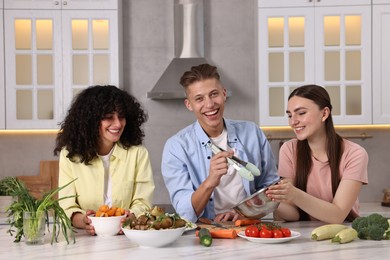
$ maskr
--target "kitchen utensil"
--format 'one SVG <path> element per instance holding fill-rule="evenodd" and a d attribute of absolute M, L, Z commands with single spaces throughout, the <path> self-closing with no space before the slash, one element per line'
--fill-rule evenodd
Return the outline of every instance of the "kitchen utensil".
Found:
<path fill-rule="evenodd" d="M 227 158 L 228 164 L 232 166 L 238 171 L 239 175 L 246 179 L 250 180 L 248 181 L 253 181 L 254 179 L 254 175 L 256 176 L 260 175 L 260 171 L 258 170 L 257 167 L 252 164 L 253 165 L 249 167 L 249 169 L 245 166 L 249 163 L 247 163 L 241 160 L 238 160 L 243 162 L 243 164 L 239 162 L 232 158 Z M 211 142 L 207 144 L 212 150 L 214 154 L 224 151 L 224 150 Z M 255 173 L 252 172 L 251 169 L 254 170 Z M 239 158 L 234 157 L 237 159 Z M 254 169 L 252 168 L 256 168 L 256 169 Z"/>
<path fill-rule="evenodd" d="M 215 222 L 212 220 L 205 218 L 200 218 L 197 220 L 201 223 L 214 226 L 217 227 L 225 229 L 226 229 L 228 228 L 219 223 Z"/>
<path fill-rule="evenodd" d="M 279 205 L 279 202 L 275 202 L 266 196 L 265 192 L 269 186 L 261 189 L 242 201 L 235 205 L 233 208 L 241 215 L 248 218 L 254 218 L 258 219 L 263 217 L 270 213 L 274 212 Z M 278 181 L 271 184 L 270 186 L 276 184 Z"/>
<path fill-rule="evenodd" d="M 243 166 L 248 170 L 255 176 L 260 176 L 261 173 L 259 169 L 253 164 L 249 162 L 247 162 L 233 155 L 231 159 L 235 161 Z M 219 150 L 224 151 L 226 151 L 225 150 L 218 146 L 214 144 Z"/>

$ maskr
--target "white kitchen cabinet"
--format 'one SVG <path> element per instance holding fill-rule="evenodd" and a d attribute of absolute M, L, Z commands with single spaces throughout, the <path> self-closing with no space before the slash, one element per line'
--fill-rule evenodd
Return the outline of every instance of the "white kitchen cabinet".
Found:
<path fill-rule="evenodd" d="M 332 114 L 336 124 L 367 124 L 372 122 L 371 109 L 371 6 L 370 1 L 357 1 L 368 4 L 346 6 L 336 5 L 335 1 L 308 2 L 308 6 L 302 6 L 303 1 L 287 1 L 295 3 L 293 8 L 284 1 L 272 1 L 273 5 L 279 2 L 285 2 L 285 6 L 274 7 L 264 7 L 266 2 L 271 6 L 271 1 L 259 1 L 258 17 L 259 91 L 260 126 L 283 126 L 287 125 L 286 109 L 288 96 L 294 88 L 307 84 L 317 84 L 325 87 L 331 96 L 333 108 Z M 342 1 L 345 4 L 352 1 Z M 325 2 L 331 5 L 327 6 Z"/>
<path fill-rule="evenodd" d="M 103 10 L 118 10 L 118 0 L 4 0 L 4 9 L 26 9 L 30 10 L 35 9 L 75 9 L 79 10 L 83 9 L 90 10 L 98 9 Z"/>
<path fill-rule="evenodd" d="M 0 0 L 0 61 L 1 59 L 0 66 L 0 129 L 4 129 L 5 127 L 5 89 L 4 84 L 5 86 L 4 77 L 4 48 L 3 44 L 4 40 L 3 39 L 4 34 L 3 33 L 4 24 L 3 15 L 3 2 L 4 1 Z"/>
<path fill-rule="evenodd" d="M 390 79 L 390 48 L 389 50 L 390 42 L 390 0 L 375 0 L 373 3 L 373 57 L 373 100 L 376 100 L 373 103 L 373 124 L 386 124 L 390 123 L 390 89 L 389 85 Z"/>
<path fill-rule="evenodd" d="M 336 0 L 258 0 L 258 7 L 298 7 L 319 6 L 343 6 L 360 5 L 364 5 L 371 4 L 371 0 L 342 0 L 344 1 Z"/>
<path fill-rule="evenodd" d="M 121 69 L 119 65 L 119 39 L 120 35 L 118 10 L 30 10 L 4 9 L 5 38 L 6 106 L 6 129 L 56 129 L 64 117 L 73 97 L 81 90 L 89 86 L 98 84 L 103 85 L 108 84 L 120 86 Z"/>

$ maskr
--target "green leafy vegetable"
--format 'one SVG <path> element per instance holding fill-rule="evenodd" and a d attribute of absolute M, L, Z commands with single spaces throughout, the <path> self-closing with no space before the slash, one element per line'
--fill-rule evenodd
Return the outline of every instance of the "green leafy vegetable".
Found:
<path fill-rule="evenodd" d="M 75 181 L 76 179 L 61 187 L 59 187 L 43 195 L 42 199 L 37 199 L 30 194 L 24 183 L 15 177 L 7 177 L 1 181 L 1 187 L 5 186 L 7 193 L 17 199 L 7 208 L 8 216 L 8 220 L 10 227 L 8 232 L 12 237 L 16 231 L 14 242 L 20 242 L 21 238 L 24 234 L 23 229 L 23 211 L 36 212 L 37 216 L 45 214 L 46 224 L 49 229 L 49 212 L 53 213 L 53 229 L 51 243 L 52 245 L 54 241 L 58 242 L 58 237 L 61 231 L 69 245 L 71 236 L 75 244 L 74 230 L 72 226 L 71 221 L 60 206 L 58 201 L 76 196 L 74 195 L 55 199 L 54 196 L 59 191 Z"/>
<path fill-rule="evenodd" d="M 377 213 L 373 213 L 365 217 L 359 217 L 355 219 L 352 223 L 352 228 L 358 232 L 358 237 L 361 239 L 371 240 L 375 240 L 390 239 L 390 236 L 387 235 L 387 231 L 389 228 L 389 223 L 388 219 Z"/>

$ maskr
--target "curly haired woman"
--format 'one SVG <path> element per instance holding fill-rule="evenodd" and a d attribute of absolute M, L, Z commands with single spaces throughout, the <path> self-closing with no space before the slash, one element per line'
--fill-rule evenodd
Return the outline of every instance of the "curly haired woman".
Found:
<path fill-rule="evenodd" d="M 127 215 L 132 214 L 137 216 L 146 210 L 150 209 L 154 191 L 153 175 L 148 152 L 142 144 L 144 133 L 140 126 L 147 120 L 147 115 L 134 97 L 117 87 L 108 85 L 109 86 L 92 86 L 80 92 L 74 100 L 64 120 L 61 124 L 61 128 L 57 136 L 54 154 L 59 156 L 59 186 L 62 186 L 77 178 L 77 180 L 59 192 L 59 198 L 76 194 L 78 198 L 61 199 L 60 204 L 70 218 L 74 227 L 86 229 L 87 233 L 94 235 L 95 231 L 88 216 L 94 213 L 102 204 L 125 208 Z"/>

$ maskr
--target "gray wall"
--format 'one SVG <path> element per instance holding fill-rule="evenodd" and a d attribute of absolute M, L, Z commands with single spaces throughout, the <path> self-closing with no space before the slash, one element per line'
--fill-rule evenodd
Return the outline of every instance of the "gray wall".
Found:
<path fill-rule="evenodd" d="M 169 198 L 162 179 L 160 170 L 161 154 L 165 140 L 180 129 L 193 122 L 195 118 L 185 107 L 182 100 L 168 100 L 160 101 L 147 99 L 146 93 L 151 90 L 158 79 L 174 56 L 173 5 L 173 0 L 123 0 L 123 49 L 124 88 L 137 97 L 148 112 L 149 120 L 145 126 L 146 139 L 145 144 L 150 153 L 156 185 L 155 204 L 164 204 L 169 203 Z M 211 63 L 219 67 L 224 85 L 232 92 L 232 96 L 228 99 L 225 111 L 227 117 L 258 122 L 257 56 L 256 43 L 256 0 L 205 0 L 205 57 Z M 29 135 L 9 134 L 0 134 L 0 176 L 17 175 L 36 175 L 39 171 L 39 160 L 59 159 L 51 154 L 54 144 L 55 134 L 33 134 Z M 390 144 L 390 130 L 359 129 L 342 133 L 347 135 L 365 132 L 374 137 L 366 140 L 353 139 L 368 151 L 370 157 L 369 168 L 369 180 L 370 184 L 364 187 L 361 194 L 361 201 L 381 201 L 383 188 L 390 188 L 390 176 L 389 172 L 390 156 L 389 150 Z M 279 132 L 265 132 L 274 136 L 292 136 L 291 131 Z M 280 141 L 271 141 L 276 157 Z"/>

